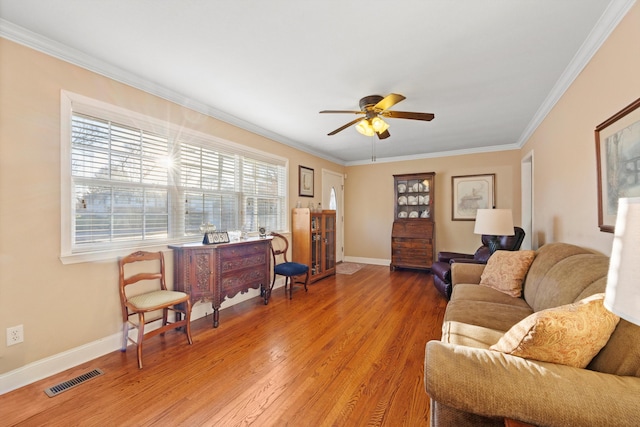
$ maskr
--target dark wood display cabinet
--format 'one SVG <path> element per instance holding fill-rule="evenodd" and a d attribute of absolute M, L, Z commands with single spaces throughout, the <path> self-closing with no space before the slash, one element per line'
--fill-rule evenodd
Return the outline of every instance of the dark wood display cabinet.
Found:
<path fill-rule="evenodd" d="M 392 229 L 391 244 L 392 260 L 389 268 L 393 271 L 397 268 L 430 269 L 434 261 L 435 239 L 434 204 L 434 186 L 435 172 L 394 175 L 394 221 Z"/>

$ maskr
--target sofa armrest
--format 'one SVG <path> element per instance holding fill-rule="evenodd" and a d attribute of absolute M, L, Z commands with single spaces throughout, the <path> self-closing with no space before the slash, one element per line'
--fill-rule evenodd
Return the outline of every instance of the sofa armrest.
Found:
<path fill-rule="evenodd" d="M 486 265 L 487 264 L 464 263 L 460 263 L 456 262 L 451 264 L 451 282 L 453 286 L 460 283 L 473 284 L 479 284 L 480 282 L 481 275 Z"/>
<path fill-rule="evenodd" d="M 438 253 L 438 261 L 441 262 L 450 262 L 451 259 L 458 258 L 473 259 L 474 255 L 472 254 L 468 254 L 453 252 L 442 252 L 442 251 Z"/>
<path fill-rule="evenodd" d="M 451 264 L 456 263 L 462 263 L 481 264 L 486 264 L 486 262 L 474 259 L 475 258 L 453 258 L 449 260 L 450 265 Z"/>
<path fill-rule="evenodd" d="M 443 343 L 439 341 L 429 341 L 426 347 L 424 380 L 426 391 L 433 400 L 458 410 L 488 417 L 505 417 L 528 422 L 537 425 L 609 425 L 613 422 L 617 425 L 640 425 L 640 406 L 637 401 L 640 394 L 640 378 L 618 376 L 556 364 L 533 361 L 489 350 Z"/>

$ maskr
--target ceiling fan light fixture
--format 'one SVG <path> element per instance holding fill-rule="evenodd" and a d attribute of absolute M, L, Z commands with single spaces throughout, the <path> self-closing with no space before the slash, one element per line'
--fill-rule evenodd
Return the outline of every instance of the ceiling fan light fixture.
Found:
<path fill-rule="evenodd" d="M 389 126 L 384 120 L 379 117 L 374 117 L 371 122 L 371 126 L 372 126 L 374 131 L 379 134 L 384 133 L 389 127 Z"/>
<path fill-rule="evenodd" d="M 391 137 L 388 131 L 389 126 L 383 119 L 383 117 L 390 118 L 407 119 L 425 121 L 431 121 L 435 116 L 431 113 L 410 112 L 402 111 L 390 111 L 389 109 L 406 98 L 402 95 L 393 93 L 384 97 L 377 95 L 372 95 L 362 98 L 359 103 L 360 111 L 342 110 L 323 110 L 319 113 L 338 113 L 355 114 L 360 115 L 364 114 L 364 118 L 356 118 L 331 132 L 326 135 L 330 136 L 334 135 L 354 125 L 359 133 L 366 136 L 376 136 L 381 140 Z"/>
<path fill-rule="evenodd" d="M 375 131 L 371 124 L 367 119 L 363 119 L 357 123 L 356 126 L 356 130 L 360 133 L 366 136 L 373 136 L 375 133 Z"/>

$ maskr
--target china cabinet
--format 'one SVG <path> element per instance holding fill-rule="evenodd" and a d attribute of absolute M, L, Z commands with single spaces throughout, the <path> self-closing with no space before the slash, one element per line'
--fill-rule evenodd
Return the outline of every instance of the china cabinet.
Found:
<path fill-rule="evenodd" d="M 430 269 L 434 261 L 435 239 L 434 206 L 434 186 L 435 172 L 394 175 L 394 221 L 392 229 L 391 243 L 392 259 L 390 266 L 391 270 L 398 268 Z"/>
<path fill-rule="evenodd" d="M 336 261 L 336 210 L 313 211 L 308 208 L 294 208 L 292 212 L 292 261 L 308 265 L 310 269 L 310 275 L 309 282 L 311 283 L 335 273 Z"/>

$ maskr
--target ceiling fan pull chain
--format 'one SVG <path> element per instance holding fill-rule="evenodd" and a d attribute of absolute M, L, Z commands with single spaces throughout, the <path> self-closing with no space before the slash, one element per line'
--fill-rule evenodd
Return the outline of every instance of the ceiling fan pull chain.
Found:
<path fill-rule="evenodd" d="M 376 158 L 375 141 L 375 137 L 372 136 L 371 138 L 372 146 L 372 162 L 376 162 Z"/>

